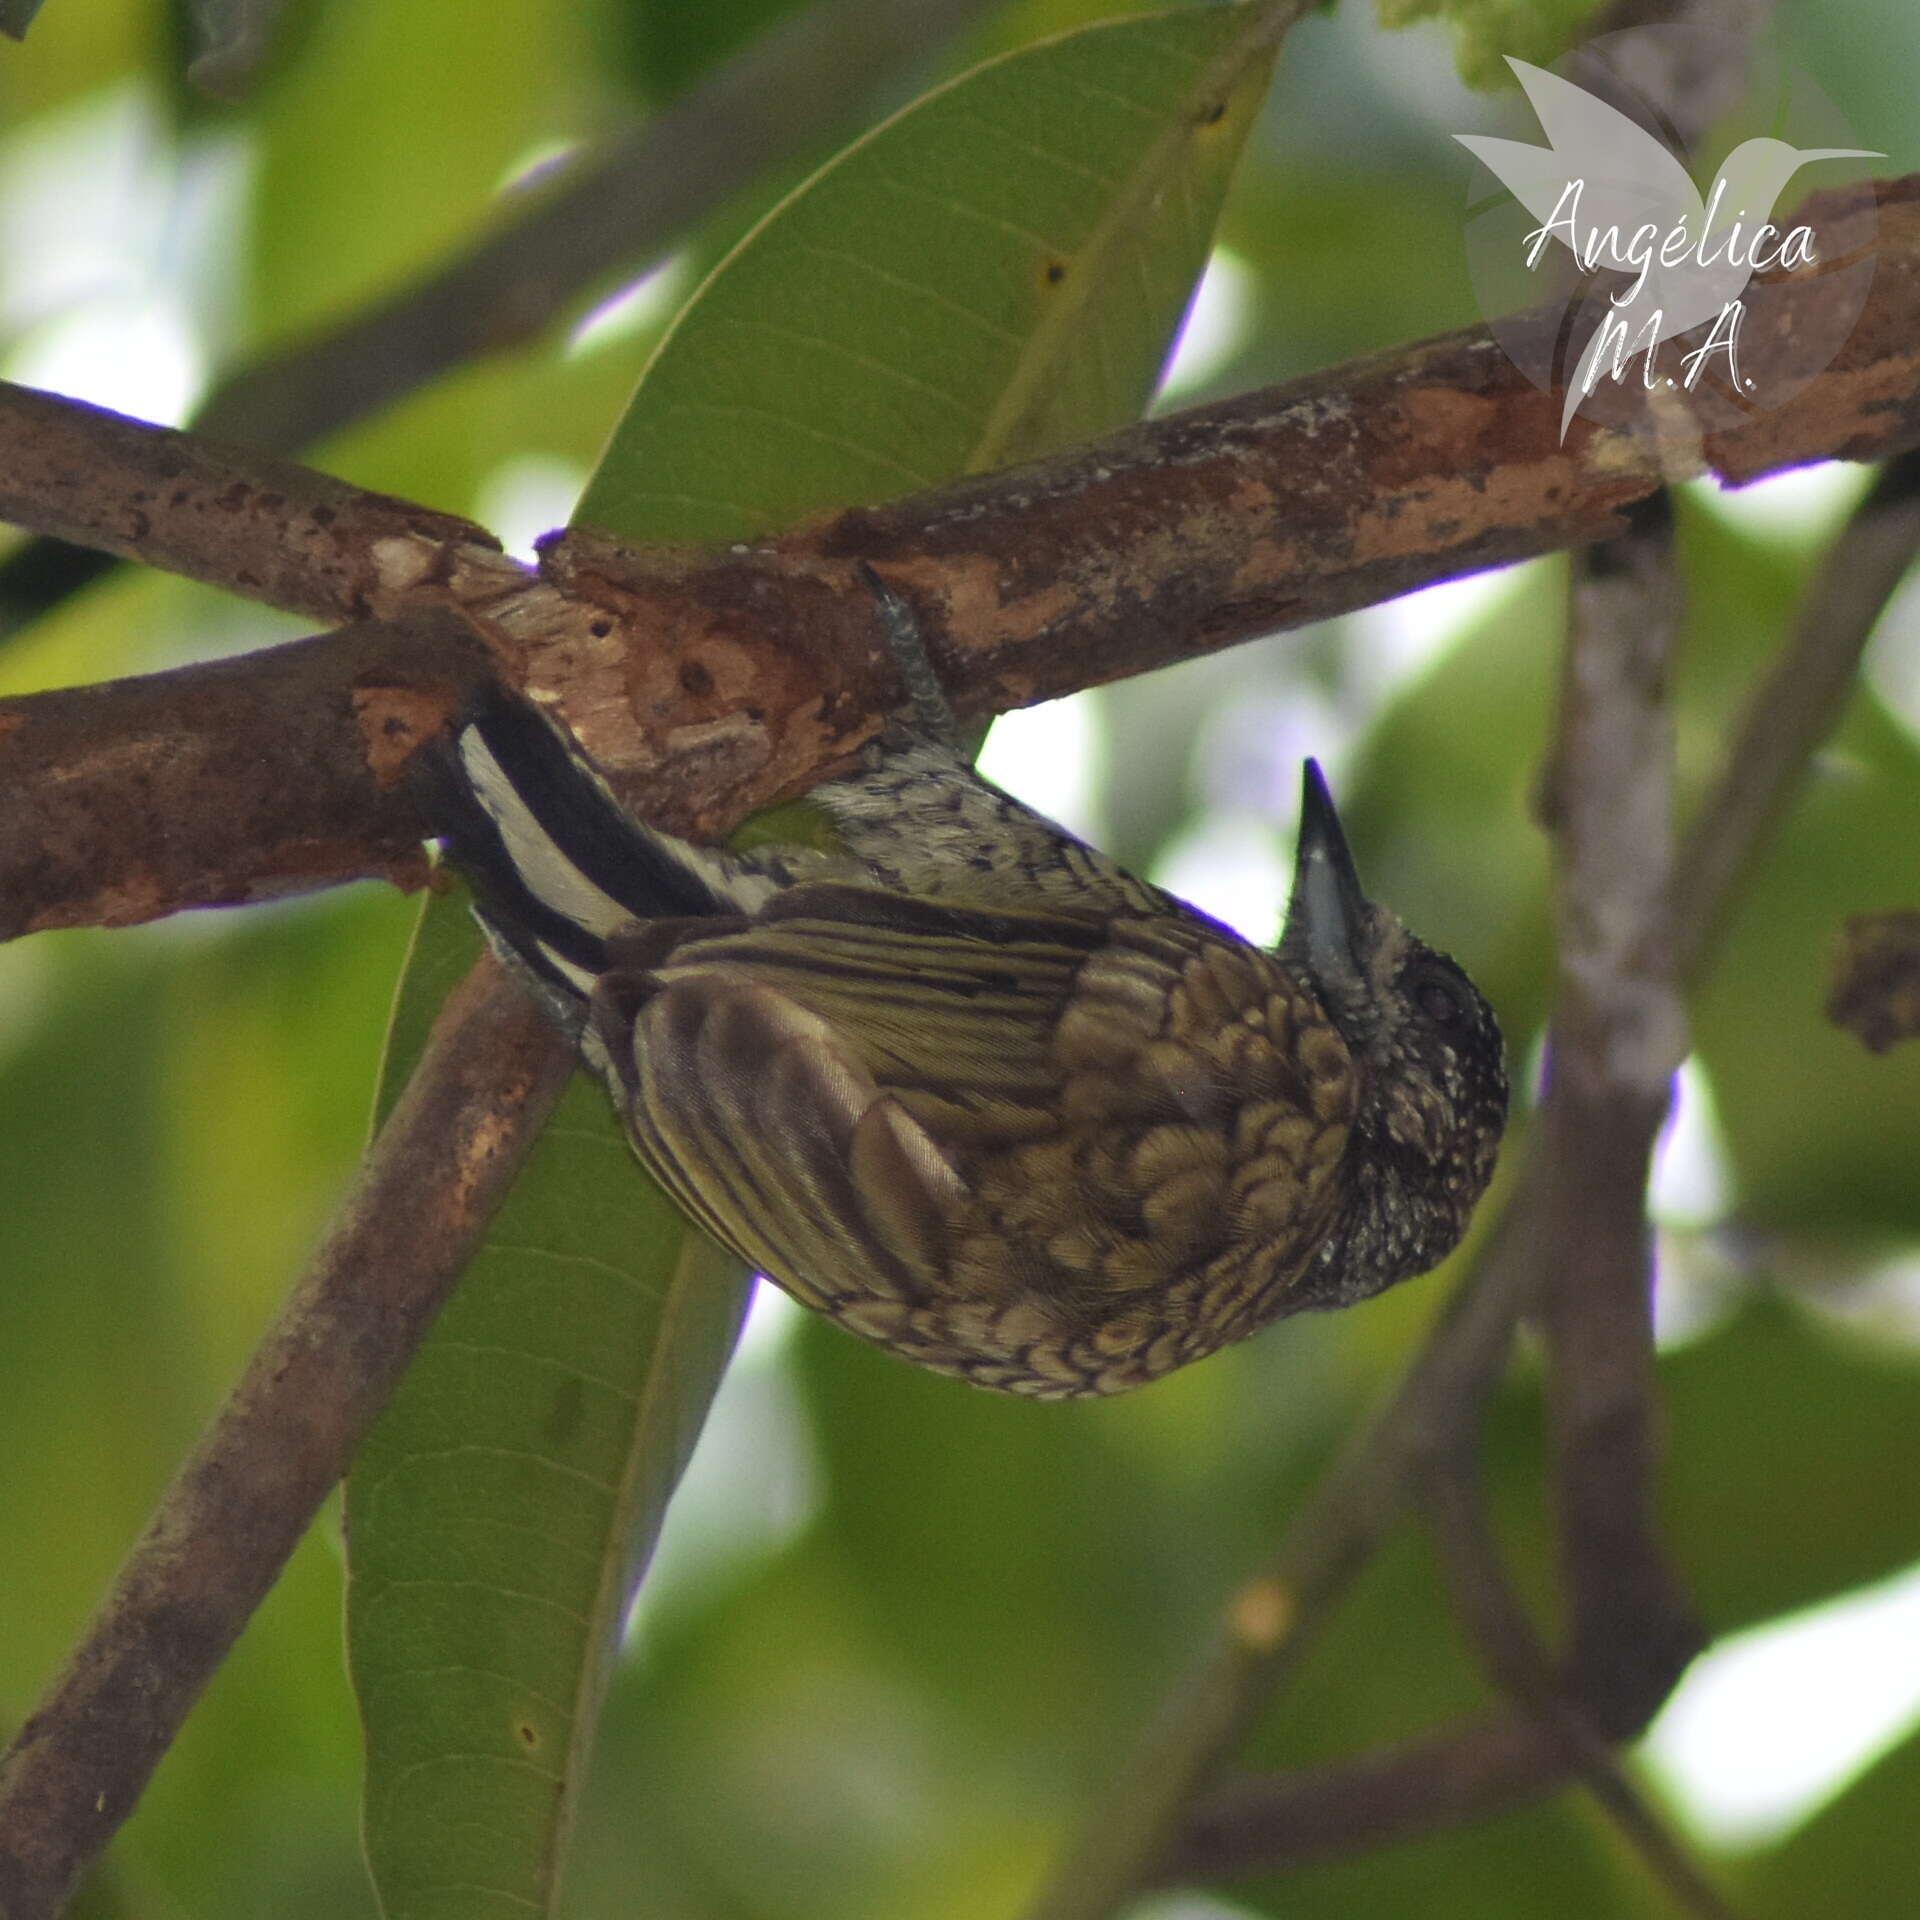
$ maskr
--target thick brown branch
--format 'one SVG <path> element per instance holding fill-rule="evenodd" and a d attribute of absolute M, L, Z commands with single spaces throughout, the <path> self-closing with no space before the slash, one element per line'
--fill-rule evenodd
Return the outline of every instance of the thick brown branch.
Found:
<path fill-rule="evenodd" d="M 227 588 L 240 596 L 332 623 L 363 617 L 393 592 L 439 577 L 445 550 L 470 545 L 497 552 L 498 542 L 471 522 L 348 485 L 310 469 L 12 383 L 0 381 L 0 519 Z"/>
<path fill-rule="evenodd" d="M 0 812 L 0 940 L 57 925 L 134 923 L 180 907 L 240 904 L 334 880 L 376 877 L 413 887 L 425 878 L 420 825 L 396 778 L 413 746 L 441 725 L 488 659 L 464 621 L 449 611 L 427 611 L 404 623 L 365 622 L 318 638 L 167 674 L 46 694 L 0 709 L 0 761 L 6 768 L 7 805 Z"/>
<path fill-rule="evenodd" d="M 1824 455 L 1863 456 L 1920 439 L 1920 202 L 1900 183 L 1884 191 L 1873 296 L 1834 362 L 1782 410 L 1720 433 L 1688 436 L 1684 409 L 1662 394 L 1642 436 L 1576 423 L 1561 447 L 1556 399 L 1535 390 L 1479 329 L 1139 428 L 1065 457 L 879 508 L 857 509 L 769 541 L 715 553 L 633 552 L 590 533 L 557 537 L 535 581 L 464 523 L 69 403 L 0 387 L 0 512 L 329 618 L 393 617 L 451 602 L 473 617 L 511 675 L 554 691 L 586 740 L 661 824 L 709 836 L 843 763 L 899 696 L 850 562 L 870 557 L 921 606 L 958 708 L 971 714 L 1013 706 L 1321 617 L 1471 569 L 1618 534 L 1625 510 L 1678 469 L 1743 477 Z M 1817 322 L 1831 281 L 1805 273 L 1749 290 L 1748 364 L 1763 368 Z M 1859 193 L 1815 201 L 1824 258 L 1844 254 Z M 261 847 L 258 864 L 280 884 L 299 884 L 297 848 Z M 177 715 L 181 756 L 207 754 L 191 701 Z M 325 840 L 374 839 L 372 820 L 343 814 Z M 72 918 L 71 903 L 41 898 L 27 917 Z M 185 837 L 209 825 L 195 810 L 172 824 Z M 307 876 L 320 885 L 342 870 L 330 857 Z M 286 772 L 263 758 L 259 779 L 278 786 Z M 229 874 L 223 892 L 244 898 L 251 881 Z M 139 875 L 109 887 L 130 899 Z"/>
<path fill-rule="evenodd" d="M 523 674 L 566 693 L 574 718 L 612 764 L 654 770 L 649 793 L 678 822 L 711 831 L 778 792 L 795 790 L 856 742 L 896 693 L 880 663 L 867 610 L 837 589 L 853 559 L 869 559 L 921 604 L 955 705 L 968 714 L 1004 710 L 1347 611 L 1445 578 L 1621 534 L 1627 509 L 1675 477 L 1706 472 L 1737 482 L 1817 458 L 1876 458 L 1920 441 L 1920 176 L 1881 188 L 1873 286 L 1859 319 L 1829 365 L 1779 410 L 1715 432 L 1696 426 L 1684 390 L 1652 392 L 1632 431 L 1575 421 L 1561 445 L 1559 397 L 1536 390 L 1481 327 L 1135 428 L 1053 460 L 995 473 L 881 507 L 857 508 L 769 541 L 705 556 L 633 555 L 592 532 L 560 535 L 546 548 L 545 571 L 569 598 L 593 601 L 635 644 L 583 655 L 575 634 L 528 632 Z M 1849 282 L 1810 272 L 1748 289 L 1742 365 L 1785 391 L 1802 337 L 1818 338 Z M 1822 260 L 1846 260 L 1876 191 L 1865 187 L 1813 198 L 1796 214 L 1817 225 Z M 671 787 L 677 728 L 691 728 L 707 805 Z M 660 716 L 639 738 L 634 716 Z"/>
<path fill-rule="evenodd" d="M 447 1003 L 417 1071 L 373 1148 L 317 1256 L 195 1452 L 181 1469 L 74 1656 L 0 1762 L 0 1912 L 10 1920 L 53 1920 L 75 1876 L 125 1818 L 187 1713 L 346 1466 L 465 1264 L 572 1070 L 572 1053 L 522 991 L 485 961 Z"/>

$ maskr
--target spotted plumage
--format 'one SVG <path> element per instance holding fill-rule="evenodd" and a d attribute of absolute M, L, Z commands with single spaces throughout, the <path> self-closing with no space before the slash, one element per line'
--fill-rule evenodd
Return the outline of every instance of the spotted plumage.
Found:
<path fill-rule="evenodd" d="M 560 730 L 520 697 L 495 691 L 423 759 L 422 794 L 448 856 L 473 877 L 480 916 L 496 947 L 573 1030 L 619 1107 L 638 1156 L 695 1221 L 806 1304 L 895 1353 L 983 1386 L 1045 1397 L 1108 1393 L 1148 1381 L 1298 1309 L 1348 1304 L 1436 1263 L 1457 1241 L 1490 1174 L 1507 1098 L 1496 1023 L 1469 980 L 1361 895 L 1330 799 L 1310 762 L 1287 937 L 1271 954 L 1144 882 L 983 781 L 942 741 L 902 729 L 879 743 L 862 772 L 814 792 L 844 850 L 782 848 L 732 856 L 690 847 L 633 820 Z"/>

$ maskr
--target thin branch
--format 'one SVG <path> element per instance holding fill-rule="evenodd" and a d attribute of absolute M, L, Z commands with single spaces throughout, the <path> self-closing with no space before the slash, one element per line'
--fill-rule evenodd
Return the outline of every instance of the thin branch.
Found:
<path fill-rule="evenodd" d="M 0 1762 L 0 1911 L 10 1920 L 54 1920 L 77 1876 L 125 1818 L 191 1707 L 344 1470 L 481 1237 L 572 1070 L 572 1054 L 525 994 L 484 961 L 446 1004 L 417 1070 L 366 1160 L 317 1255 L 125 1563 L 85 1639 Z"/>
<path fill-rule="evenodd" d="M 1489 1674 L 1559 1747 L 1560 1771 L 1586 1786 L 1681 1908 L 1699 1920 L 1737 1920 L 1737 1915 L 1625 1772 L 1607 1736 L 1598 1729 L 1588 1705 L 1556 1669 L 1511 1583 L 1488 1512 L 1477 1461 L 1470 1444 L 1463 1444 L 1428 1483 L 1427 1505 L 1446 1568 L 1450 1595 Z M 1484 1739 L 1484 1727 L 1472 1726 L 1465 1732 Z"/>
<path fill-rule="evenodd" d="M 1680 973 L 1692 983 L 1702 979 L 1746 871 L 1797 795 L 1817 749 L 1833 730 L 1854 692 L 1860 659 L 1884 609 L 1920 551 L 1920 455 L 1908 453 L 1888 463 L 1823 560 L 1794 622 L 1791 640 L 1747 706 L 1716 780 L 1683 838 L 1675 869 L 1675 942 Z"/>
<path fill-rule="evenodd" d="M 1542 1802 L 1577 1777 L 1557 1736 L 1529 1714 L 1503 1708 L 1446 1730 L 1298 1774 L 1250 1779 L 1222 1786 L 1196 1811 L 1159 1878 L 1170 1884 L 1215 1884 L 1248 1874 L 1349 1859 L 1432 1833 L 1454 1829 Z"/>
<path fill-rule="evenodd" d="M 1553 1665 L 1518 1608 L 1484 1527 L 1484 1509 L 1463 1529 L 1450 1502 L 1438 1510 L 1453 1595 L 1469 1606 L 1471 1632 L 1497 1678 L 1524 1703 L 1513 1709 L 1474 1715 L 1442 1730 L 1346 1761 L 1283 1776 L 1256 1777 L 1217 1788 L 1191 1818 L 1158 1878 L 1167 1883 L 1216 1883 L 1251 1873 L 1353 1858 L 1401 1842 L 1478 1823 L 1536 1805 L 1578 1782 L 1597 1787 L 1675 1894 L 1704 1920 L 1732 1920 L 1728 1909 L 1670 1838 L 1573 1703 L 1559 1699 Z M 1422 1469 L 1422 1485 L 1448 1502 L 1447 1468 L 1471 1442 L 1472 1418 Z"/>
<path fill-rule="evenodd" d="M 1654 1145 L 1688 1041 L 1672 943 L 1672 726 L 1666 695 L 1680 611 L 1669 508 L 1659 495 L 1642 509 L 1630 537 L 1588 550 L 1576 561 L 1548 815 L 1555 830 L 1558 981 L 1541 1122 L 1553 1262 L 1543 1306 L 1549 1356 L 1548 1407 L 1561 1555 L 1572 1615 L 1571 1686 L 1601 1731 L 1616 1740 L 1641 1729 L 1705 1639 L 1660 1544 L 1653 1516 L 1655 1402 L 1651 1241 L 1644 1201 Z"/>

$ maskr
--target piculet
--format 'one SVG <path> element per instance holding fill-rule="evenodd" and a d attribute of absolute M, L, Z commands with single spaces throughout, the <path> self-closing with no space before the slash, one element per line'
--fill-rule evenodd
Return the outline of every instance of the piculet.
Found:
<path fill-rule="evenodd" d="M 1349 1305 L 1436 1265 L 1458 1242 L 1491 1174 L 1508 1102 L 1501 1036 L 1491 1009 L 1461 969 L 1364 896 L 1326 785 L 1309 760 L 1287 925 L 1270 952 L 1118 865 L 978 776 L 962 754 L 907 605 L 869 573 L 917 718 L 882 735 L 854 774 L 812 791 L 840 846 L 709 850 L 648 827 L 623 806 L 571 736 L 519 693 L 491 687 L 416 758 L 418 795 L 445 857 L 469 878 L 490 943 L 572 1033 L 613 1098 L 638 1157 L 695 1223 L 807 1305 L 895 1354 L 985 1387 L 1044 1398 L 1106 1394 L 1141 1385 L 1297 1311 Z"/>

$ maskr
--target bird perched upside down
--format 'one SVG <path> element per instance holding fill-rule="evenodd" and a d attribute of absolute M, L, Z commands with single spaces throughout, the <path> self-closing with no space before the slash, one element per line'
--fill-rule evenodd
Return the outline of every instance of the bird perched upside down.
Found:
<path fill-rule="evenodd" d="M 643 825 L 622 806 L 570 737 L 521 696 L 493 689 L 418 760 L 427 820 L 472 887 L 492 946 L 573 1032 L 615 1101 L 638 1157 L 696 1223 L 806 1304 L 892 1352 L 983 1386 L 1044 1398 L 1113 1393 L 1148 1381 L 1298 1310 L 1348 1305 L 1433 1266 L 1456 1245 L 1490 1176 L 1507 1104 L 1500 1031 L 1466 974 L 1363 896 L 1326 784 L 1309 760 L 1288 928 L 1272 953 L 1146 883 L 981 779 L 951 743 L 951 722 L 905 603 L 871 578 L 919 719 L 876 742 L 856 774 L 813 790 L 842 848 L 701 849 Z"/>

